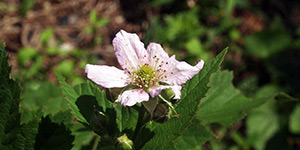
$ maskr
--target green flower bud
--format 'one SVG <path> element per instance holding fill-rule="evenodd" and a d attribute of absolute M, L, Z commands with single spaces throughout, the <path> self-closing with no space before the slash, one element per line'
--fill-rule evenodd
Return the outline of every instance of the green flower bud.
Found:
<path fill-rule="evenodd" d="M 169 108 L 167 104 L 158 104 L 156 108 L 153 113 L 153 120 L 157 122 L 162 123 L 168 121 L 170 118 L 168 114 L 169 112 Z"/>
<path fill-rule="evenodd" d="M 118 138 L 117 139 L 119 143 L 119 148 L 121 148 L 123 150 L 132 150 L 133 149 L 132 145 L 133 147 L 133 142 L 128 138 L 126 134 L 124 134 Z"/>

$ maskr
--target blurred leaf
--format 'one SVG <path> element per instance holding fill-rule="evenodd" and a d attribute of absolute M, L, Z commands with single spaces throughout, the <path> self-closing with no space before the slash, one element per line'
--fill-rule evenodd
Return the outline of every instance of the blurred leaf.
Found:
<path fill-rule="evenodd" d="M 254 56 L 256 56 L 262 58 L 266 58 L 274 54 L 282 51 L 289 46 L 290 46 L 292 40 L 290 36 L 286 31 L 280 30 L 275 30 L 265 29 L 265 30 L 255 33 L 252 35 L 245 37 L 245 46 L 247 51 Z"/>
<path fill-rule="evenodd" d="M 276 133 L 283 127 L 286 121 L 285 113 L 282 109 L 280 113 L 279 111 L 284 107 L 284 109 L 290 109 L 287 104 L 294 105 L 296 99 L 283 93 L 278 93 L 279 90 L 277 86 L 273 85 L 268 85 L 261 88 L 257 93 L 255 97 L 258 98 L 263 98 L 267 100 L 266 103 L 254 109 L 250 112 L 246 121 L 246 131 L 248 139 L 247 138 L 248 143 L 254 146 L 258 150 L 263 150 L 271 138 L 276 137 Z M 283 146 L 285 144 L 279 143 Z M 276 144 L 276 139 L 275 142 Z"/>
<path fill-rule="evenodd" d="M 187 49 L 190 55 L 198 56 L 196 57 L 199 59 L 203 59 L 205 61 L 210 59 L 212 55 L 210 55 L 212 54 L 206 51 L 205 50 L 200 40 L 199 40 L 195 38 L 194 38 L 187 41 L 186 46 Z"/>
<path fill-rule="evenodd" d="M 192 150 L 196 150 L 201 146 L 208 140 L 215 135 L 205 126 L 201 124 L 200 123 L 196 118 L 193 122 L 193 124 L 185 130 L 183 131 L 182 135 L 177 138 L 175 142 L 177 143 L 176 147 L 179 149 Z"/>
<path fill-rule="evenodd" d="M 63 76 L 69 77 L 73 75 L 74 73 L 74 69 L 75 65 L 73 60 L 67 60 L 60 62 L 57 66 L 58 70 L 62 73 Z"/>
<path fill-rule="evenodd" d="M 30 78 L 37 74 L 41 69 L 43 65 L 43 56 L 37 56 L 35 60 L 32 64 L 28 70 L 26 70 L 26 77 L 29 78 Z"/>
<path fill-rule="evenodd" d="M 300 105 L 298 104 L 295 108 L 293 112 L 290 116 L 289 128 L 292 133 L 296 134 L 300 134 Z"/>
<path fill-rule="evenodd" d="M 153 7 L 155 7 L 169 4 L 175 1 L 173 0 L 154 0 L 150 2 L 150 5 Z"/>
<path fill-rule="evenodd" d="M 181 116 L 177 117 L 174 117 L 162 124 L 154 122 L 151 125 L 147 124 L 139 133 L 135 142 L 135 148 L 140 149 L 140 148 L 145 149 L 174 149 L 175 141 L 183 131 L 191 125 L 191 121 L 195 115 L 196 111 L 199 109 L 200 99 L 205 95 L 208 90 L 207 84 L 208 84 L 211 74 L 219 70 L 220 65 L 224 59 L 227 49 L 225 49 L 213 60 L 205 64 L 204 68 L 196 75 L 192 79 L 188 81 L 182 91 L 182 95 L 181 99 L 175 106 L 176 111 Z"/>
<path fill-rule="evenodd" d="M 240 91 L 241 93 L 247 97 L 251 97 L 252 96 L 256 93 L 259 88 L 258 83 L 258 77 L 254 75 L 255 76 L 251 76 L 245 79 L 239 83 L 238 83 L 237 87 Z"/>
<path fill-rule="evenodd" d="M 23 0 L 22 2 L 21 0 L 20 9 L 20 13 L 23 15 L 25 15 L 27 12 L 28 11 L 33 8 L 34 4 L 35 4 L 35 0 Z"/>
<path fill-rule="evenodd" d="M 89 18 L 90 16 L 89 20 L 91 24 L 96 24 L 96 23 L 98 19 L 98 17 L 96 12 L 93 8 L 90 12 L 90 14 Z"/>
<path fill-rule="evenodd" d="M 241 149 L 246 150 L 250 150 L 250 147 L 246 140 L 247 139 L 244 139 L 242 135 L 238 132 L 235 132 L 231 134 L 232 139 L 236 142 L 239 147 L 241 147 Z M 238 147 L 232 149 L 236 149 L 237 148 L 238 150 Z"/>
<path fill-rule="evenodd" d="M 235 29 L 232 29 L 231 31 L 230 29 L 229 36 L 231 39 L 231 40 L 235 41 L 240 39 L 241 35 L 239 30 Z"/>
<path fill-rule="evenodd" d="M 67 104 L 64 100 L 63 96 L 62 96 L 60 88 L 49 82 L 43 82 L 39 84 L 37 89 L 29 89 L 26 87 L 24 87 L 28 90 L 23 94 L 23 99 L 21 107 L 21 113 L 22 111 L 21 120 L 21 124 L 26 123 L 32 120 L 33 119 L 39 119 L 43 116 L 45 117 L 48 115 L 54 115 L 61 111 L 65 111 L 68 110 Z"/>
<path fill-rule="evenodd" d="M 109 19 L 106 18 L 102 18 L 98 20 L 95 25 L 96 25 L 97 28 L 100 28 L 104 26 L 109 23 Z"/>
<path fill-rule="evenodd" d="M 213 88 L 211 88 L 203 99 L 200 105 L 200 109 L 198 112 L 197 118 L 202 121 L 206 123 L 219 123 L 225 126 L 229 126 L 246 116 L 245 110 L 246 111 L 262 104 L 265 102 L 265 99 L 249 99 L 242 95 L 239 90 L 236 89 L 232 84 L 232 80 L 233 76 L 232 72 L 226 71 L 222 71 L 216 73 L 212 75 L 210 84 L 208 85 Z"/>
<path fill-rule="evenodd" d="M 237 0 L 230 0 L 226 1 L 226 17 L 229 18 L 233 11 L 235 7 L 236 3 Z"/>
<path fill-rule="evenodd" d="M 38 53 L 36 49 L 28 47 L 24 47 L 26 48 L 23 48 L 19 50 L 17 55 L 18 59 L 18 62 L 23 65 L 26 63 L 27 63 L 37 55 Z"/>
<path fill-rule="evenodd" d="M 50 46 L 46 48 L 47 54 L 52 55 L 56 55 L 60 53 L 60 52 L 57 47 Z"/>
<path fill-rule="evenodd" d="M 91 26 L 89 26 L 85 28 L 85 33 L 88 34 L 88 35 L 93 33 L 95 29 Z"/>
<path fill-rule="evenodd" d="M 50 39 L 54 36 L 54 32 L 53 29 L 49 28 L 47 29 L 46 29 L 42 32 L 40 36 L 40 40 L 42 45 L 46 46 L 46 45 Z"/>
<path fill-rule="evenodd" d="M 274 108 L 276 103 L 270 99 L 269 100 L 266 104 L 265 104 L 253 110 L 249 115 L 246 121 L 247 130 L 248 142 L 249 144 L 254 145 L 255 149 L 259 150 L 263 150 L 266 143 L 268 139 L 270 139 L 279 129 L 279 119 L 276 113 Z"/>

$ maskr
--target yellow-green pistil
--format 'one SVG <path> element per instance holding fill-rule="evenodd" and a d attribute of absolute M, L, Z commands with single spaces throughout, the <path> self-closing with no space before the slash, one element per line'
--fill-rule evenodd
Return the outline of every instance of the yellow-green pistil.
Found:
<path fill-rule="evenodd" d="M 149 65 L 147 64 L 145 64 L 139 68 L 134 72 L 131 74 L 132 78 L 131 84 L 136 85 L 141 88 L 146 89 L 149 87 L 153 86 L 156 82 L 156 73 L 154 69 Z"/>

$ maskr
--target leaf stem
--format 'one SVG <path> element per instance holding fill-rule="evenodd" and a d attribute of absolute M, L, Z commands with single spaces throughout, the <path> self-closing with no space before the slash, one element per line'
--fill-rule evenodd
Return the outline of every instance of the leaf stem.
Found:
<path fill-rule="evenodd" d="M 98 145 L 100 141 L 100 136 L 99 135 L 95 135 L 97 136 L 95 140 L 93 145 L 92 150 L 97 150 Z"/>
<path fill-rule="evenodd" d="M 158 95 L 160 99 L 161 98 L 165 103 L 167 103 L 172 110 L 173 111 L 174 111 L 176 115 L 177 113 L 171 102 L 170 102 L 163 97 L 162 95 Z"/>

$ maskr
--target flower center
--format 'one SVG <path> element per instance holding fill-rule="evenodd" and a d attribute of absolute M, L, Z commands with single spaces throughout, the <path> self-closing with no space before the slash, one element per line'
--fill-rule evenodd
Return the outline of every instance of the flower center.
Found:
<path fill-rule="evenodd" d="M 148 64 L 144 64 L 144 65 L 140 67 L 137 71 L 132 74 L 132 84 L 136 85 L 141 88 L 147 88 L 155 84 L 156 80 L 155 81 L 156 75 L 155 70 L 149 65 Z"/>

